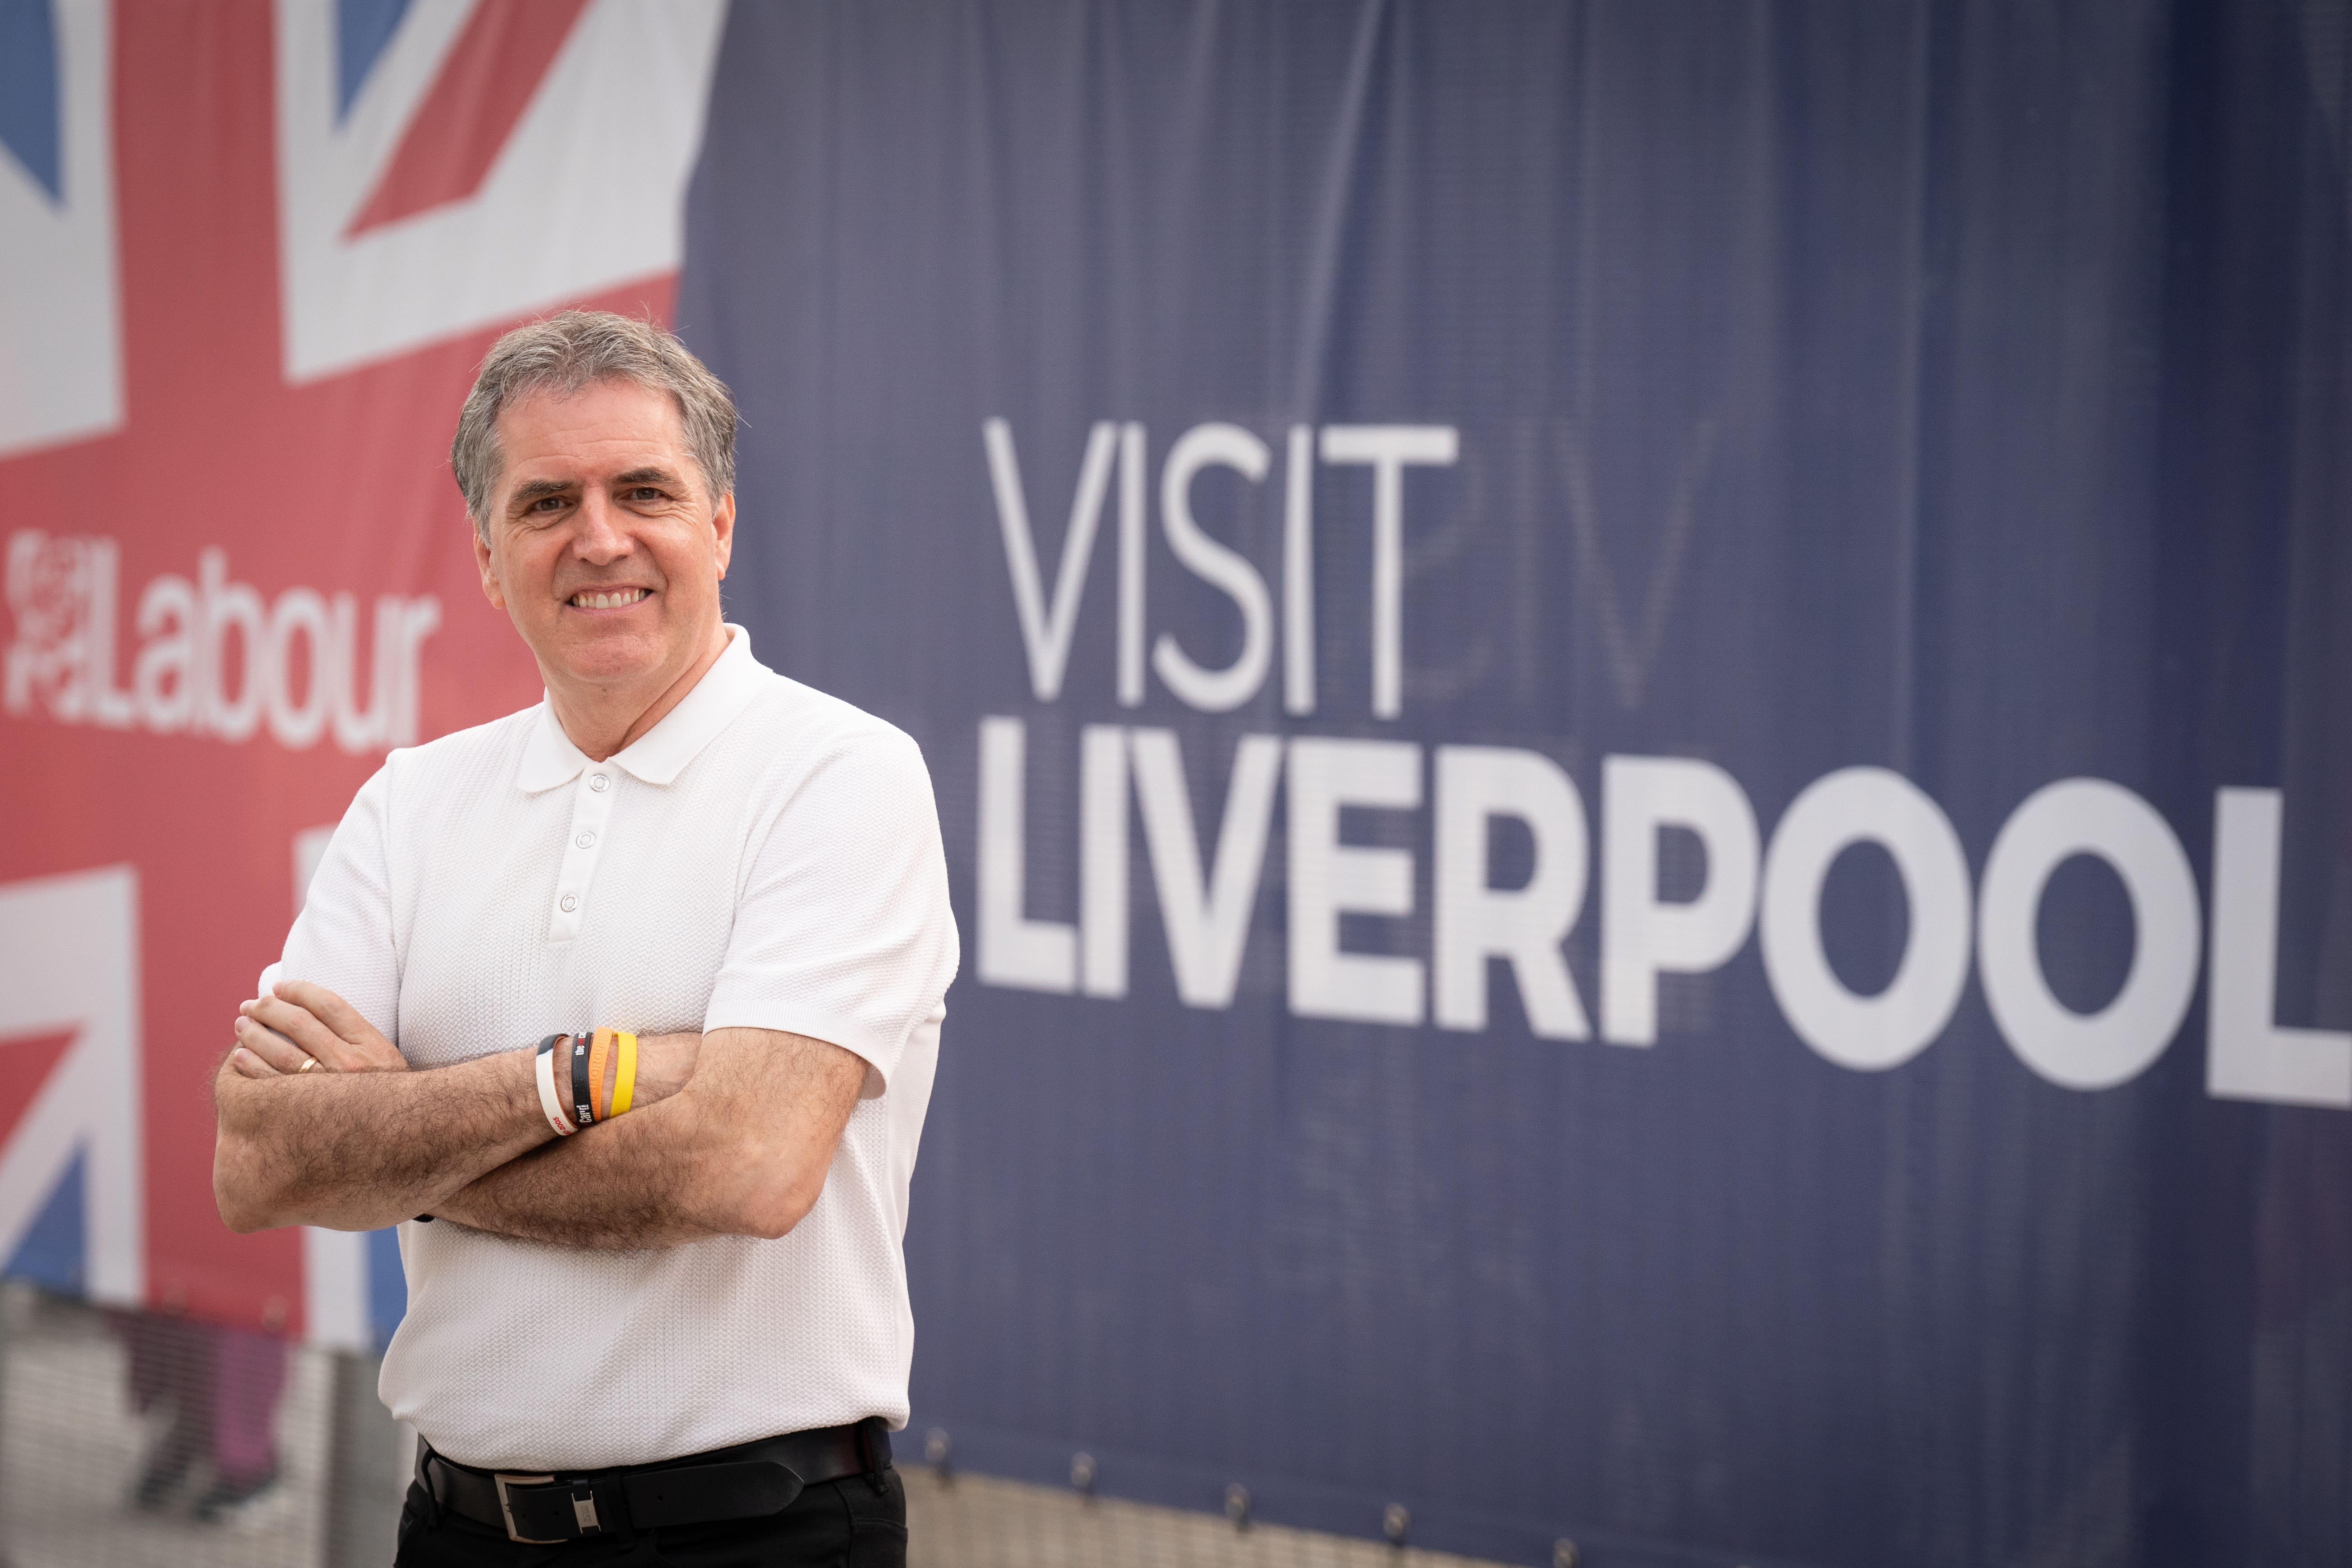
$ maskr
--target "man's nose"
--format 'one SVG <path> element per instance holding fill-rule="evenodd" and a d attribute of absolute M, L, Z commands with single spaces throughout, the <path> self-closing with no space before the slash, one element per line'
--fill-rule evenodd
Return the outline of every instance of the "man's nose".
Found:
<path fill-rule="evenodd" d="M 633 544 L 616 510 L 604 494 L 592 489 L 584 494 L 575 521 L 573 551 L 578 557 L 589 563 L 602 564 L 629 553 Z"/>

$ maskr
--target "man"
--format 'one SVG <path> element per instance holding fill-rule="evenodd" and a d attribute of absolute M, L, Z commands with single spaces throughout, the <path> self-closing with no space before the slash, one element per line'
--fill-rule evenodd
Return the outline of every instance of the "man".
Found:
<path fill-rule="evenodd" d="M 734 408 L 725 388 L 667 332 L 611 314 L 571 312 L 510 332 L 493 348 L 462 411 L 452 451 L 486 595 L 509 614 L 542 670 L 547 700 L 534 709 L 390 756 L 339 826 L 294 928 L 217 1077 L 216 1198 L 236 1230 L 290 1224 L 399 1228 L 410 1306 L 386 1356 L 380 1391 L 423 1440 L 397 1563 L 900 1563 L 905 1507 L 884 1431 L 904 1426 L 911 1334 L 901 1247 L 908 1189 L 957 949 L 934 803 L 919 750 L 898 730 L 761 668 L 719 602 L 732 539 Z"/>

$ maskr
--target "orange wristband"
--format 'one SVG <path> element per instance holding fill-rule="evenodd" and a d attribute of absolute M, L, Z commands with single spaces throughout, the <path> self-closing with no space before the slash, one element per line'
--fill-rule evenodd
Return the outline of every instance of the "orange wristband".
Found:
<path fill-rule="evenodd" d="M 608 1117 L 605 1085 L 605 1070 L 614 1040 L 614 1030 L 599 1026 L 593 1033 L 589 1062 L 591 1110 L 593 1120 L 600 1122 Z"/>

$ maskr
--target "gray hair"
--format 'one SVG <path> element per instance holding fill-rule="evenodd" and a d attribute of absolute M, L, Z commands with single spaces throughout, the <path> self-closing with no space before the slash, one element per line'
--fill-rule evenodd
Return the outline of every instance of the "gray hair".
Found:
<path fill-rule="evenodd" d="M 548 392 L 568 397 L 600 381 L 625 381 L 671 396 L 680 413 L 685 440 L 715 499 L 731 492 L 734 480 L 734 439 L 740 417 L 730 391 L 674 334 L 650 322 L 609 312 L 570 310 L 512 330 L 493 344 L 461 409 L 450 452 L 452 470 L 478 533 L 487 539 L 489 510 L 505 457 L 495 427 L 502 410 L 530 395 Z"/>

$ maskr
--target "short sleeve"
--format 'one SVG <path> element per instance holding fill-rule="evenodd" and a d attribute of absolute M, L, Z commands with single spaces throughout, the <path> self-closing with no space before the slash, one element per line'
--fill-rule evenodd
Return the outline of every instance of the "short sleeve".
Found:
<path fill-rule="evenodd" d="M 751 850 L 729 945 L 706 1013 L 704 1028 L 752 1027 L 804 1035 L 849 1049 L 870 1064 L 864 1097 L 880 1096 L 911 1034 L 940 1009 L 959 957 L 936 805 L 919 749 L 899 731 L 878 728 L 845 739 L 829 751 L 782 801 Z"/>
<path fill-rule="evenodd" d="M 387 1039 L 397 1045 L 399 962 L 394 935 L 389 855 L 389 764 L 363 784 L 334 832 L 312 878 L 304 904 L 289 934 L 280 961 L 263 973 L 262 988 L 281 980 L 304 980 L 321 985 L 354 1006 Z"/>

